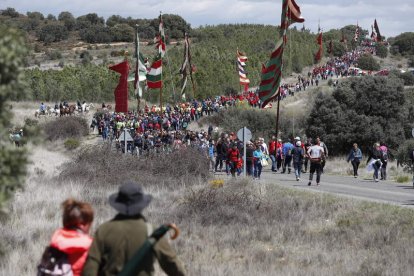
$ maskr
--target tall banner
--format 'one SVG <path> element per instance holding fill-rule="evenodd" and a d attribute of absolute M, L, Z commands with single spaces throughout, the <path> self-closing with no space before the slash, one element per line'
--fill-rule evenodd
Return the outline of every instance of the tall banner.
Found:
<path fill-rule="evenodd" d="M 318 52 L 315 55 L 315 59 L 316 63 L 320 61 L 322 57 L 323 49 L 322 44 L 323 46 L 323 43 L 322 32 L 320 32 L 317 37 L 316 41 L 319 46 Z"/>
<path fill-rule="evenodd" d="M 380 42 L 382 41 L 382 39 L 379 29 L 376 19 L 374 21 L 374 26 L 376 33 L 377 41 Z"/>
<path fill-rule="evenodd" d="M 124 113 L 128 112 L 128 82 L 129 66 L 127 60 L 116 65 L 110 66 L 109 69 L 114 71 L 120 74 L 119 82 L 114 92 L 115 100 L 115 112 L 124 112 Z"/>
<path fill-rule="evenodd" d="M 185 33 L 184 48 L 184 57 L 183 62 L 179 71 L 179 74 L 180 72 L 182 78 L 181 83 L 181 95 L 184 100 L 185 98 L 185 90 L 187 82 L 188 76 L 189 74 L 192 85 L 193 91 L 194 94 L 195 86 L 192 74 L 194 68 L 191 63 L 191 59 L 190 44 L 189 40 L 188 33 Z"/>
<path fill-rule="evenodd" d="M 283 0 L 282 7 L 282 11 L 280 31 L 280 37 L 275 47 L 270 56 L 270 58 L 262 68 L 260 85 L 258 95 L 261 102 L 261 108 L 265 107 L 269 102 L 276 98 L 279 94 L 279 90 L 282 74 L 283 64 L 282 60 L 284 48 L 287 42 L 287 29 L 291 23 L 302 23 L 305 21 L 301 16 L 300 9 L 294 0 Z"/>
<path fill-rule="evenodd" d="M 241 84 L 244 88 L 244 91 L 247 92 L 248 90 L 250 81 L 248 77 L 247 78 L 247 73 L 245 67 L 246 67 L 246 63 L 248 59 L 245 53 L 241 52 L 237 49 L 237 71 L 238 71 L 240 86 Z"/>

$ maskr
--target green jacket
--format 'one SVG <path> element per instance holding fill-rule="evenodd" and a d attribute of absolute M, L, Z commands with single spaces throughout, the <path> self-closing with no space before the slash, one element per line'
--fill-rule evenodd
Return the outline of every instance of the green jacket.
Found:
<path fill-rule="evenodd" d="M 140 215 L 133 217 L 128 217 L 118 214 L 114 219 L 103 224 L 97 230 L 92 244 L 89 250 L 88 257 L 84 267 L 82 275 L 87 276 L 101 276 L 117 275 L 122 269 L 125 264 L 131 259 L 134 254 L 143 244 L 149 235 L 147 224 L 144 218 Z M 165 236 L 156 243 L 153 249 L 153 254 L 148 256 L 144 263 L 141 270 L 137 275 L 154 275 L 154 268 L 153 263 L 157 258 L 161 267 L 168 275 L 185 275 L 185 271 L 175 252 L 171 247 Z"/>

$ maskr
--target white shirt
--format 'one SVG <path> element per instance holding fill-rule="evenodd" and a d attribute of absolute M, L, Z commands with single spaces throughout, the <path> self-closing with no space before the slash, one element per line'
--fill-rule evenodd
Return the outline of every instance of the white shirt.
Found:
<path fill-rule="evenodd" d="M 318 145 L 314 145 L 309 148 L 307 152 L 311 159 L 314 159 L 321 158 L 324 151 L 323 147 L 322 147 Z"/>

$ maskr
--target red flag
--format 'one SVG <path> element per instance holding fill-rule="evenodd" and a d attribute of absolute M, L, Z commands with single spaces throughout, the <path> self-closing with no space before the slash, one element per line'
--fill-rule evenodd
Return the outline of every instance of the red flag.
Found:
<path fill-rule="evenodd" d="M 319 46 L 318 52 L 315 55 L 315 61 L 317 62 L 321 60 L 323 48 L 322 45 L 322 31 L 318 36 L 316 41 Z"/>
<path fill-rule="evenodd" d="M 379 42 L 383 41 L 382 40 L 382 39 L 379 29 L 376 19 L 374 21 L 374 26 L 376 33 L 378 43 Z"/>
<path fill-rule="evenodd" d="M 115 112 L 128 112 L 128 82 L 129 66 L 127 60 L 116 65 L 111 66 L 108 68 L 122 75 L 119 77 L 119 82 L 114 92 L 115 98 Z"/>
<path fill-rule="evenodd" d="M 322 34 L 321 32 L 318 36 L 316 42 L 317 40 L 317 44 L 322 45 Z"/>

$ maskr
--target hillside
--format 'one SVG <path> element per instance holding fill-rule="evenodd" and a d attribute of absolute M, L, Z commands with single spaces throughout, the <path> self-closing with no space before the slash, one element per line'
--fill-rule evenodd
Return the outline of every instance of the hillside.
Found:
<path fill-rule="evenodd" d="M 141 39 L 140 50 L 151 61 L 156 52 L 154 41 L 159 22 L 158 18 L 150 19 L 123 18 L 116 15 L 111 16 L 106 20 L 93 12 L 76 18 L 68 12 L 61 12 L 57 18 L 52 15 L 45 16 L 38 12 L 29 12 L 25 15 L 18 14 L 11 7 L 0 12 L 0 23 L 17 28 L 25 33 L 28 46 L 31 50 L 26 59 L 26 81 L 28 92 L 23 98 L 47 101 L 73 100 L 102 101 L 112 100 L 118 76 L 107 69 L 107 65 L 121 62 L 126 56 L 133 65 L 135 25 L 139 24 L 138 31 Z M 251 87 L 257 86 L 260 80 L 261 65 L 266 62 L 279 37 L 279 30 L 277 26 L 263 25 L 240 24 L 209 26 L 194 28 L 178 15 L 165 14 L 163 19 L 166 30 L 167 53 L 163 65 L 164 97 L 166 101 L 174 101 L 180 98 L 181 76 L 178 72 L 183 60 L 183 33 L 190 32 L 192 63 L 196 69 L 194 73 L 195 90 L 188 84 L 186 90 L 187 97 L 205 98 L 209 96 L 233 93 L 241 90 L 235 66 L 237 48 L 248 56 L 246 71 L 251 82 Z M 317 50 L 316 35 L 306 30 L 299 30 L 294 25 L 288 32 L 288 41 L 284 54 L 283 77 L 290 77 L 293 73 L 306 75 L 313 64 L 314 54 Z M 342 34 L 351 42 L 355 26 L 349 25 L 337 30 L 330 30 L 324 34 L 324 50 L 326 54 L 328 40 L 334 40 L 333 55 L 340 56 L 345 52 L 345 46 L 339 42 Z M 400 55 L 378 60 L 382 68 L 393 69 L 407 68 L 408 64 L 406 57 Z M 146 93 L 147 100 L 157 101 L 158 93 Z M 361 29 L 361 34 L 365 35 L 369 31 Z M 352 47 L 352 43 L 348 43 L 348 48 Z M 130 97 L 134 97 L 132 91 Z M 131 83 L 130 90 L 133 91 Z"/>

